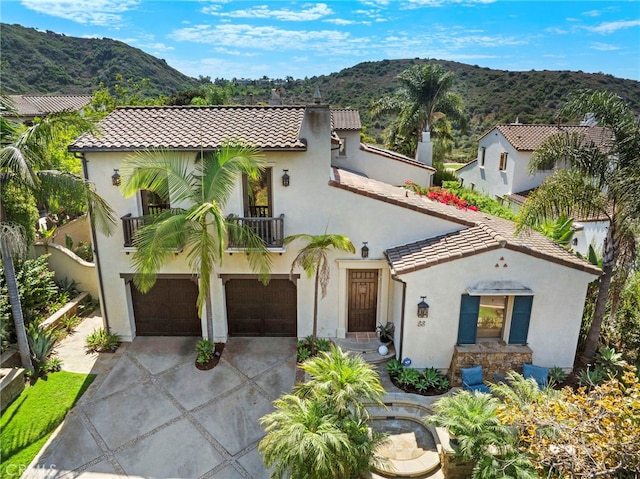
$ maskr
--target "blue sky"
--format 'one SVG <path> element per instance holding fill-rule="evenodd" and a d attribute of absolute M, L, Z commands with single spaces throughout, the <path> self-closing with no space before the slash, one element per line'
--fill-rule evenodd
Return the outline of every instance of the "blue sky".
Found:
<path fill-rule="evenodd" d="M 336 72 L 364 61 L 420 57 L 448 60 L 495 69 L 516 71 L 539 70 L 564 70 L 605 73 L 627 79 L 640 80 L 640 1 L 568 1 L 408 0 L 404 1 L 378 0 L 308 2 L 203 0 L 177 1 L 116 0 L 3 0 L 0 9 L 2 22 L 81 37 L 105 37 L 117 39 L 167 61 L 171 66 L 192 77 L 199 75 L 224 78 L 284 78 L 291 75 L 295 79 Z"/>

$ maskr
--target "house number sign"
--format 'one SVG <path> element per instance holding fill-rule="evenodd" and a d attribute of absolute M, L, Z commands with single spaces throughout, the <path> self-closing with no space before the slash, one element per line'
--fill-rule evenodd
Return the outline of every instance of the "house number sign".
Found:
<path fill-rule="evenodd" d="M 424 327 L 426 323 L 427 322 L 423 320 L 419 320 L 421 321 L 418 321 L 417 326 L 420 327 Z"/>

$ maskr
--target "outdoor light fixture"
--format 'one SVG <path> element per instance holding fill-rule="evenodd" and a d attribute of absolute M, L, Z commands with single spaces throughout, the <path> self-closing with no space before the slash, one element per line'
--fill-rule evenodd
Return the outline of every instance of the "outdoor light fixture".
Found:
<path fill-rule="evenodd" d="M 112 180 L 112 185 L 116 186 L 120 186 L 121 182 L 121 177 L 118 169 L 114 169 L 114 173 L 111 178 Z"/>
<path fill-rule="evenodd" d="M 290 176 L 288 175 L 288 171 L 287 169 L 283 169 L 284 173 L 282 176 L 282 184 L 284 187 L 288 187 L 290 183 Z"/>
<path fill-rule="evenodd" d="M 364 258 L 368 258 L 369 253 L 369 249 L 367 245 L 368 242 L 363 242 L 363 245 L 361 249 L 361 257 Z"/>
<path fill-rule="evenodd" d="M 429 306 L 425 301 L 426 296 L 421 296 L 421 300 L 419 304 L 418 302 L 417 309 L 417 316 L 420 318 L 427 318 L 428 316 L 429 310 Z"/>

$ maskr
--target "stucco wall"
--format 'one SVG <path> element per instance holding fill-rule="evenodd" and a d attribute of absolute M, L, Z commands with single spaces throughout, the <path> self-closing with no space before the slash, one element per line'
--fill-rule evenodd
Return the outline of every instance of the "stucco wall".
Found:
<path fill-rule="evenodd" d="M 74 246 L 78 246 L 82 242 L 86 244 L 91 244 L 91 231 L 89 223 L 86 216 L 82 216 L 60 226 L 56 227 L 55 238 L 54 242 L 64 246 L 66 245 L 65 238 L 67 234 L 72 238 Z"/>
<path fill-rule="evenodd" d="M 409 180 L 424 187 L 431 185 L 432 171 L 420 166 L 401 161 L 388 158 L 381 155 L 360 150 L 359 135 L 351 135 L 347 137 L 348 141 L 347 156 L 337 156 L 333 151 L 332 160 L 332 165 L 352 171 L 365 174 L 367 177 L 395 185 L 402 186 Z M 350 145 L 355 142 L 354 148 Z"/>
<path fill-rule="evenodd" d="M 587 284 L 594 279 L 592 275 L 503 248 L 497 250 L 442 264 L 401 276 L 408 283 L 403 356 L 412 358 L 413 366 L 418 368 L 433 367 L 444 370 L 449 368 L 457 338 L 461 296 L 469 286 L 473 286 L 481 281 L 516 281 L 533 290 L 534 294 L 528 338 L 528 344 L 533 352 L 533 362 L 542 366 L 557 366 L 570 369 L 573 365 Z M 420 297 L 426 295 L 430 308 L 424 327 L 418 327 L 417 307 Z M 508 321 L 503 338 L 508 338 Z"/>
<path fill-rule="evenodd" d="M 97 275 L 94 263 L 90 263 L 83 260 L 66 248 L 56 244 L 50 244 L 48 248 L 49 257 L 48 260 L 49 269 L 54 272 L 56 281 L 71 280 L 76 282 L 79 290 L 89 292 L 93 298 L 99 299 L 99 289 Z M 38 256 L 45 254 L 45 245 L 37 243 L 34 246 L 35 255 Z"/>
<path fill-rule="evenodd" d="M 513 147 L 499 131 L 494 130 L 479 142 L 477 161 L 456 171 L 456 175 L 464 181 L 463 186 L 469 188 L 472 182 L 475 186 L 475 190 L 493 198 L 497 196 L 502 197 L 509 194 L 519 192 L 539 186 L 549 172 L 538 173 L 531 175 L 528 170 L 528 164 L 531 152 L 516 151 Z M 508 153 L 506 170 L 499 171 L 500 155 L 503 151 Z M 484 168 L 480 166 L 481 150 L 486 147 Z"/>

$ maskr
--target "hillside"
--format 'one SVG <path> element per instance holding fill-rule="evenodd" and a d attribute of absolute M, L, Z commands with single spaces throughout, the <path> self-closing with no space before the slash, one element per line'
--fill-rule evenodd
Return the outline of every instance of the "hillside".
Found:
<path fill-rule="evenodd" d="M 137 81 L 146 78 L 150 79 L 150 90 L 143 92 L 149 97 L 169 96 L 177 92 L 202 87 L 203 82 L 186 76 L 169 66 L 165 62 L 124 43 L 106 38 L 94 39 L 77 38 L 15 25 L 0 24 L 0 45 L 2 73 L 2 90 L 6 93 L 93 93 L 102 81 L 107 86 L 114 86 L 116 73 Z M 579 71 L 525 71 L 519 72 L 496 70 L 445 60 L 431 60 L 455 74 L 455 92 L 462 97 L 470 120 L 468 133 L 454 132 L 456 143 L 453 156 L 466 161 L 476 155 L 477 137 L 498 123 L 553 123 L 557 121 L 557 112 L 574 90 L 582 88 L 609 90 L 621 96 L 640 115 L 640 82 L 599 73 L 590 74 Z M 428 61 L 427 59 L 411 59 L 364 62 L 331 74 L 301 79 L 256 80 L 252 85 L 239 84 L 230 86 L 228 81 L 216 79 L 215 84 L 229 86 L 233 103 L 267 103 L 272 87 L 283 85 L 285 104 L 303 104 L 311 102 L 315 87 L 319 86 L 323 101 L 334 107 L 350 107 L 359 109 L 363 124 L 367 127 L 367 134 L 382 142 L 382 132 L 388 120 L 371 121 L 368 108 L 371 101 L 391 92 L 398 86 L 396 76 L 412 65 Z"/>
<path fill-rule="evenodd" d="M 148 77 L 151 81 L 149 94 L 155 96 L 162 94 L 168 95 L 182 89 L 197 86 L 197 81 L 184 75 L 171 67 L 164 61 L 119 41 L 108 39 L 70 37 L 48 31 L 42 32 L 30 28 L 2 23 L 0 27 L 0 45 L 2 73 L 2 91 L 7 94 L 72 94 L 91 93 L 97 89 L 101 82 L 110 87 L 115 83 L 116 74 L 122 74 L 124 78 L 142 79 Z"/>

